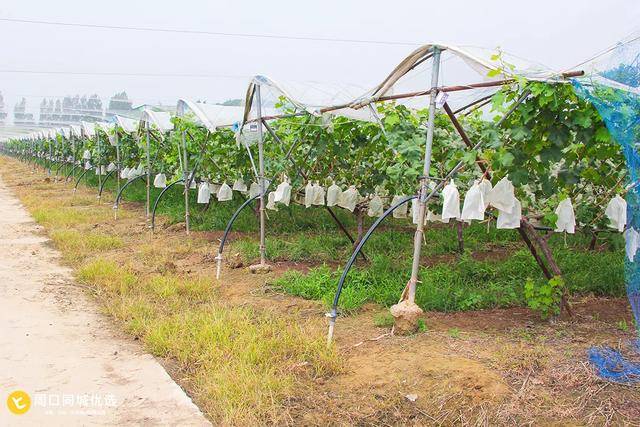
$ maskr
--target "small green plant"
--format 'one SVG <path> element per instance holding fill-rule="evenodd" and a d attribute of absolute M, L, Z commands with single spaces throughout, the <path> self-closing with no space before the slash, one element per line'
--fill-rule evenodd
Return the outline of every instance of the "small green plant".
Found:
<path fill-rule="evenodd" d="M 616 325 L 618 330 L 625 332 L 628 332 L 629 330 L 629 326 L 624 318 L 623 320 L 618 321 Z"/>
<path fill-rule="evenodd" d="M 449 329 L 448 333 L 450 337 L 456 339 L 460 338 L 460 330 L 457 328 L 453 328 Z"/>
<path fill-rule="evenodd" d="M 394 324 L 394 317 L 389 313 L 380 313 L 374 316 L 374 324 L 376 327 L 383 328 L 388 328 L 393 326 Z"/>
<path fill-rule="evenodd" d="M 524 294 L 528 307 L 539 313 L 544 320 L 553 315 L 559 314 L 560 310 L 560 302 L 564 285 L 564 280 L 559 275 L 549 280 L 543 284 L 537 284 L 531 279 L 527 279 L 524 289 Z"/>
<path fill-rule="evenodd" d="M 420 318 L 417 322 L 418 330 L 420 333 L 423 333 L 427 331 L 427 328 L 426 323 L 424 319 Z"/>

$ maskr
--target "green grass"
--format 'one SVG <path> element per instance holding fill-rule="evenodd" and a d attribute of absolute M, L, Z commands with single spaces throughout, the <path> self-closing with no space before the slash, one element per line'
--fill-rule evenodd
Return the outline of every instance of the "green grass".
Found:
<path fill-rule="evenodd" d="M 452 256 L 420 270 L 421 282 L 418 287 L 416 301 L 424 310 L 455 311 L 526 305 L 523 288 L 528 277 L 541 284 L 545 279 L 530 253 L 511 237 L 500 231 L 489 235 L 482 242 L 481 224 L 467 228 L 465 235 L 465 246 L 476 251 L 499 248 L 506 251 L 505 256 L 497 259 L 476 260 L 470 254 L 470 249 L 461 256 Z M 353 268 L 348 276 L 340 298 L 340 306 L 343 311 L 352 311 L 371 301 L 387 307 L 396 303 L 409 277 L 411 244 L 406 241 L 407 237 L 394 239 L 394 232 L 385 230 L 366 247 L 367 252 L 372 258 L 370 264 Z M 550 240 L 555 257 L 563 272 L 567 286 L 573 294 L 590 294 L 620 297 L 624 295 L 623 253 L 617 248 L 604 252 L 591 252 L 585 250 L 587 239 L 581 236 L 572 236 L 566 248 L 560 235 Z M 288 293 L 308 299 L 321 300 L 328 306 L 332 303 L 342 268 L 332 268 L 325 265 L 312 269 L 306 274 L 294 271 L 286 273 L 274 283 Z M 430 229 L 424 252 L 426 258 L 452 253 L 442 241 L 454 239 L 451 228 Z"/>

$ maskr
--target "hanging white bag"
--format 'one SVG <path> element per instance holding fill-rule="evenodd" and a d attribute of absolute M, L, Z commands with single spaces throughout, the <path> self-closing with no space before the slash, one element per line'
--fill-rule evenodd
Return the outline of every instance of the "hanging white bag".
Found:
<path fill-rule="evenodd" d="M 625 246 L 626 254 L 630 262 L 633 262 L 638 249 L 640 245 L 640 234 L 633 227 L 629 227 L 624 233 L 625 239 Z"/>
<path fill-rule="evenodd" d="M 205 204 L 209 203 L 210 199 L 211 193 L 210 194 L 209 184 L 205 182 L 201 182 L 199 186 L 198 191 L 197 203 L 201 204 Z"/>
<path fill-rule="evenodd" d="M 510 213 L 514 207 L 515 203 L 514 187 L 507 177 L 503 177 L 489 192 L 489 196 L 487 202 L 496 209 Z"/>
<path fill-rule="evenodd" d="M 492 185 L 490 181 L 487 179 L 483 178 L 478 185 L 479 185 L 480 189 L 482 193 L 483 199 L 485 206 L 485 210 L 486 210 L 490 203 L 489 202 L 490 194 L 492 189 Z"/>
<path fill-rule="evenodd" d="M 111 162 L 107 167 L 107 172 L 111 172 L 116 170 L 116 166 L 115 163 Z"/>
<path fill-rule="evenodd" d="M 454 182 L 452 181 L 444 187 L 442 191 L 443 202 L 442 215 L 441 213 L 442 220 L 447 220 L 452 218 L 456 219 L 460 219 L 460 199 L 458 190 Z"/>
<path fill-rule="evenodd" d="M 461 219 L 469 223 L 473 220 L 484 220 L 485 204 L 481 188 L 476 181 L 467 192 L 464 201 L 461 215 Z"/>
<path fill-rule="evenodd" d="M 89 150 L 84 150 L 83 155 L 83 160 L 90 160 L 91 158 L 91 154 Z"/>
<path fill-rule="evenodd" d="M 249 188 L 249 197 L 252 198 L 253 198 L 259 195 L 260 193 L 260 187 L 259 183 L 255 182 L 252 182 Z"/>
<path fill-rule="evenodd" d="M 126 167 L 120 171 L 120 178 L 123 179 L 128 179 L 129 174 L 130 172 L 130 168 L 128 167 Z"/>
<path fill-rule="evenodd" d="M 511 212 L 509 213 L 499 210 L 499 214 L 497 220 L 497 225 L 496 225 L 498 229 L 515 229 L 520 227 L 520 222 L 522 214 L 522 209 L 521 204 L 516 198 Z"/>
<path fill-rule="evenodd" d="M 217 196 L 218 201 L 223 202 L 232 200 L 233 194 L 233 192 L 230 186 L 225 183 L 223 183 L 220 187 Z"/>
<path fill-rule="evenodd" d="M 267 199 L 266 209 L 272 210 L 274 211 L 278 211 L 278 209 L 275 203 L 275 192 L 269 192 Z"/>
<path fill-rule="evenodd" d="M 90 170 L 92 167 L 89 161 L 86 161 L 84 167 L 85 170 Z"/>
<path fill-rule="evenodd" d="M 619 232 L 623 232 L 627 221 L 627 203 L 621 196 L 617 195 L 612 199 L 610 200 L 605 210 L 605 214 L 610 221 L 609 227 L 617 229 Z"/>
<path fill-rule="evenodd" d="M 369 202 L 369 205 L 367 215 L 370 217 L 380 217 L 384 212 L 384 205 L 382 200 L 379 195 L 374 195 Z"/>
<path fill-rule="evenodd" d="M 313 185 L 313 195 L 312 204 L 318 206 L 323 206 L 325 203 L 325 191 L 323 187 L 319 185 L 319 183 L 315 182 L 317 183 Z"/>
<path fill-rule="evenodd" d="M 410 204 L 406 203 L 401 206 L 395 209 L 392 214 L 394 218 L 405 218 L 407 217 L 408 207 L 409 205 Z M 397 195 L 393 197 L 391 202 L 391 206 L 394 206 L 406 197 L 403 195 Z"/>
<path fill-rule="evenodd" d="M 358 191 L 354 186 L 350 186 L 347 190 L 342 193 L 339 199 L 337 204 L 341 207 L 350 211 L 353 212 L 360 198 L 360 195 Z"/>
<path fill-rule="evenodd" d="M 189 189 L 196 189 L 197 187 L 196 179 L 194 177 L 190 182 Z"/>
<path fill-rule="evenodd" d="M 275 191 L 273 198 L 274 198 L 274 202 L 281 203 L 286 204 L 284 205 L 289 206 L 291 197 L 291 185 L 285 180 L 279 184 Z"/>
<path fill-rule="evenodd" d="M 306 186 L 305 187 L 304 204 L 306 208 L 308 208 L 312 206 L 314 197 L 314 187 L 311 182 L 308 182 Z"/>
<path fill-rule="evenodd" d="M 219 184 L 209 183 L 209 187 L 210 193 L 211 195 L 217 198 L 217 195 L 221 186 Z"/>
<path fill-rule="evenodd" d="M 247 191 L 247 187 L 243 180 L 240 178 L 236 180 L 233 185 L 232 190 L 236 191 L 243 192 L 243 193 Z"/>
<path fill-rule="evenodd" d="M 155 188 L 165 188 L 166 186 L 166 175 L 162 173 L 158 173 L 154 178 L 154 182 L 153 183 Z"/>
<path fill-rule="evenodd" d="M 339 203 L 338 202 L 342 193 L 342 192 L 341 188 L 334 183 L 328 188 L 327 192 L 326 197 L 327 206 L 330 207 L 334 206 Z"/>
<path fill-rule="evenodd" d="M 556 227 L 555 232 L 566 232 L 570 234 L 575 234 L 575 216 L 571 200 L 568 198 L 561 201 L 555 211 L 555 213 L 557 216 Z"/>

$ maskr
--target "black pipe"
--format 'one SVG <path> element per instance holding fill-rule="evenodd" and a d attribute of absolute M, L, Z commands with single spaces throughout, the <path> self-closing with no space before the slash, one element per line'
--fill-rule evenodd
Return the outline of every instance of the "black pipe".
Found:
<path fill-rule="evenodd" d="M 85 169 L 79 177 L 76 182 L 74 187 L 74 191 L 76 191 L 81 179 L 85 176 L 84 175 L 91 169 Z"/>
<path fill-rule="evenodd" d="M 65 182 L 68 181 L 71 176 L 74 172 L 78 165 L 74 165 L 71 169 L 71 171 L 67 174 L 65 178 Z"/>
<path fill-rule="evenodd" d="M 111 175 L 113 175 L 114 172 L 118 172 L 115 169 L 109 172 L 108 173 L 102 181 L 101 185 L 99 189 L 98 198 L 101 198 L 102 193 L 105 186 L 106 182 Z"/>
<path fill-rule="evenodd" d="M 234 213 L 228 223 L 225 229 L 219 248 L 219 254 L 223 253 L 225 243 L 227 239 L 228 235 L 231 230 L 233 224 L 240 213 L 243 209 L 253 201 L 261 195 L 257 195 L 247 199 Z"/>
<path fill-rule="evenodd" d="M 167 190 L 173 186 L 181 182 L 185 182 L 183 178 L 181 178 L 166 186 L 160 193 L 156 199 L 152 210 L 151 224 L 151 228 L 153 232 L 155 228 L 155 220 L 156 210 L 160 200 Z"/>
<path fill-rule="evenodd" d="M 114 203 L 114 209 L 118 209 L 120 199 L 125 188 L 131 184 L 133 182 L 144 177 L 146 177 L 146 173 L 145 175 L 140 175 L 128 180 L 121 188 L 117 195 L 117 196 Z"/>
<path fill-rule="evenodd" d="M 416 194 L 405 198 L 396 204 L 390 207 L 372 224 L 354 250 L 346 265 L 344 270 L 340 278 L 334 299 L 331 311 L 328 315 L 331 319 L 334 324 L 337 317 L 337 308 L 339 300 L 347 275 L 350 270 L 363 246 L 368 240 L 373 233 L 386 217 L 391 214 L 399 207 L 418 197 Z M 434 191 L 430 196 L 434 194 Z"/>

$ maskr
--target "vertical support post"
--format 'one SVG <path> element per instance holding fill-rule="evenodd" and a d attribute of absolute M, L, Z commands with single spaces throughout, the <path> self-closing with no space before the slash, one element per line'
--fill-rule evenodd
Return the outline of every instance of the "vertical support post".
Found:
<path fill-rule="evenodd" d="M 117 125 L 114 128 L 115 135 L 114 133 L 116 152 L 116 174 L 117 188 L 116 193 L 117 195 L 120 191 L 120 179 L 121 161 L 120 156 L 119 135 Z"/>
<path fill-rule="evenodd" d="M 146 149 L 147 170 L 146 185 L 146 221 L 149 222 L 150 212 L 150 176 L 151 172 L 150 167 L 150 143 L 149 124 L 150 123 L 146 122 L 145 127 Z"/>
<path fill-rule="evenodd" d="M 97 160 L 96 164 L 98 175 L 98 188 L 101 188 L 102 184 L 102 176 L 101 155 L 101 143 L 99 135 L 99 133 L 96 129 L 95 134 L 97 146 Z M 100 192 L 97 197 L 99 200 L 101 197 Z"/>
<path fill-rule="evenodd" d="M 77 162 L 76 157 L 76 141 L 74 136 L 72 134 L 71 138 L 72 152 L 72 163 L 73 161 L 72 168 L 72 175 L 75 180 L 75 176 L 76 162 Z"/>
<path fill-rule="evenodd" d="M 191 178 L 188 167 L 188 154 L 186 144 L 186 131 L 183 130 L 181 134 L 181 139 L 183 151 L 184 161 L 183 159 L 184 169 L 184 192 L 185 214 L 185 222 L 186 234 L 189 235 L 190 233 L 190 219 L 189 196 L 190 186 L 191 182 Z"/>
<path fill-rule="evenodd" d="M 257 120 L 258 128 L 258 143 L 259 165 L 259 176 L 260 194 L 259 199 L 260 221 L 260 244 L 259 248 L 260 252 L 260 265 L 266 265 L 265 242 L 265 202 L 264 198 L 266 190 L 264 175 L 264 154 L 263 149 L 264 139 L 262 125 L 261 92 L 261 87 L 258 83 L 256 86 Z"/>
<path fill-rule="evenodd" d="M 420 262 L 421 248 L 424 231 L 424 221 L 426 214 L 426 198 L 428 194 L 428 189 L 432 151 L 432 147 L 435 123 L 436 98 L 440 64 L 440 56 L 441 52 L 438 46 L 434 46 L 433 51 L 433 61 L 428 122 L 427 127 L 425 155 L 423 173 L 419 193 L 419 201 L 418 222 L 414 239 L 414 248 L 411 275 L 408 288 L 408 302 L 415 303 L 416 288 L 418 280 L 418 274 Z"/>

